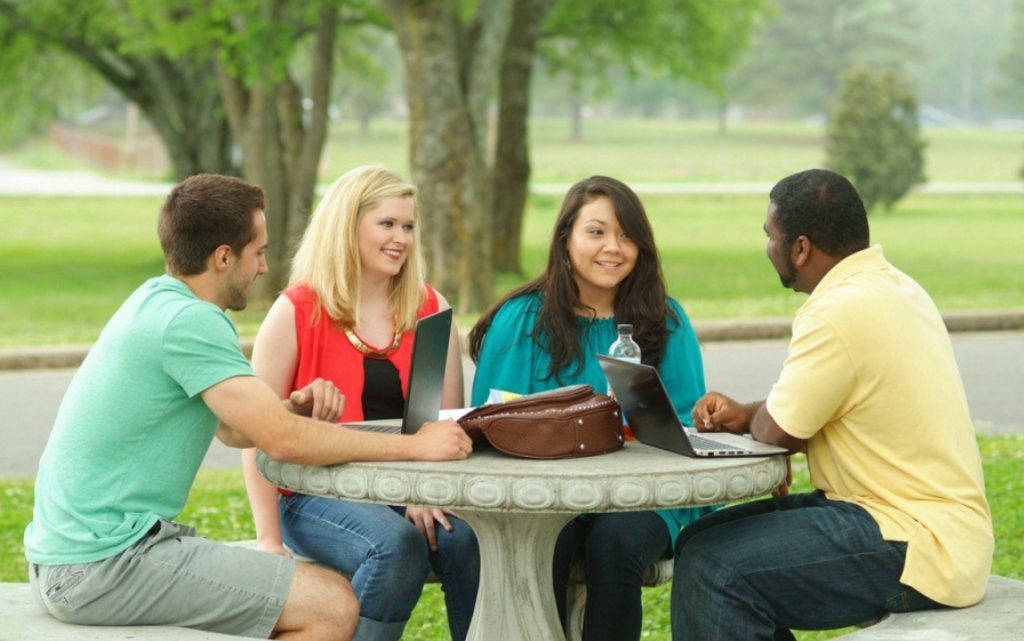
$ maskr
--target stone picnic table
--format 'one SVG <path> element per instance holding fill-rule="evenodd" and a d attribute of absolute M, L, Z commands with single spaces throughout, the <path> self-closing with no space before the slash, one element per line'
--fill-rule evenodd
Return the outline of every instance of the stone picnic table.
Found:
<path fill-rule="evenodd" d="M 467 460 L 447 462 L 381 462 L 320 466 L 308 466 L 276 462 L 261 451 L 257 454 L 257 468 L 271 484 L 301 493 L 379 504 L 424 506 L 450 509 L 471 526 L 477 535 L 481 557 L 481 578 L 474 616 L 468 635 L 469 641 L 512 639 L 527 641 L 561 641 L 565 639 L 557 615 L 552 584 L 552 557 L 557 536 L 566 523 L 581 513 L 642 511 L 723 503 L 767 494 L 786 478 L 785 460 L 782 456 L 762 457 L 693 459 L 630 441 L 618 452 L 587 458 L 538 461 L 510 457 L 489 449 L 476 450 Z"/>

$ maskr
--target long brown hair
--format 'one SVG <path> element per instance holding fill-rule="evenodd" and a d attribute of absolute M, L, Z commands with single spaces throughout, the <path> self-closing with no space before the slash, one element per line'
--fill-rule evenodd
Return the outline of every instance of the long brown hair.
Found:
<path fill-rule="evenodd" d="M 614 300 L 615 322 L 633 324 L 634 338 L 641 348 L 643 363 L 656 366 L 661 362 L 669 332 L 667 320 L 680 321 L 667 303 L 667 292 L 652 228 L 643 206 L 636 194 L 621 181 L 606 176 L 592 176 L 572 186 L 567 193 L 554 226 L 547 267 L 541 275 L 507 294 L 482 316 L 469 334 L 469 350 L 474 362 L 478 360 L 484 339 L 498 310 L 511 298 L 535 292 L 541 293 L 541 306 L 532 337 L 536 345 L 551 355 L 550 377 L 560 380 L 559 373 L 575 364 L 577 373 L 583 365 L 584 356 L 579 334 L 576 310 L 589 309 L 596 316 L 596 311 L 581 303 L 578 287 L 572 273 L 567 244 L 581 207 L 601 197 L 607 197 L 611 202 L 620 225 L 639 250 L 633 270 L 618 286 Z"/>

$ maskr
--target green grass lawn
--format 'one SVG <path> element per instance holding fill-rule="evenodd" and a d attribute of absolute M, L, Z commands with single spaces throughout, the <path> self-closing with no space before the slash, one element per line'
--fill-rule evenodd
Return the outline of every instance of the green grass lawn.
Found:
<path fill-rule="evenodd" d="M 696 182 L 775 181 L 788 174 L 824 163 L 825 128 L 821 125 L 787 122 L 752 122 L 731 124 L 725 136 L 719 135 L 716 121 L 610 118 L 585 119 L 583 141 L 570 141 L 568 119 L 535 117 L 530 123 L 531 158 L 535 182 L 574 182 L 587 175 L 604 174 L 634 182 Z M 926 174 L 929 181 L 1015 181 L 1024 155 L 1024 133 L 967 128 L 963 129 L 924 129 Z M 329 183 L 354 166 L 379 162 L 408 173 L 408 123 L 403 120 L 377 120 L 368 134 L 362 134 L 356 121 L 343 120 L 332 123 L 322 159 L 320 181 Z M 88 163 L 69 158 L 44 139 L 35 139 L 2 154 L 13 164 L 44 169 L 89 169 Z M 134 174 L 130 178 L 168 178 Z"/>
<path fill-rule="evenodd" d="M 1020 480 L 1024 474 L 1024 436 L 987 436 L 978 438 L 984 463 L 987 491 L 995 524 L 996 542 L 993 574 L 1024 580 L 1024 515 L 1021 511 L 1019 494 Z M 178 520 L 196 526 L 202 536 L 224 541 L 254 539 L 254 530 L 240 470 L 201 471 L 190 496 L 187 507 Z M 31 519 L 32 481 L 28 479 L 0 479 L 3 508 L 0 512 L 0 582 L 25 581 L 27 577 L 22 545 L 22 536 L 25 526 Z M 428 585 L 406 631 L 406 638 L 428 641 L 448 639 L 443 597 L 438 585 Z M 643 638 L 655 641 L 670 639 L 669 607 L 671 585 L 644 590 L 645 616 Z M 795 459 L 795 491 L 807 491 L 810 487 L 803 457 L 799 454 Z M 833 638 L 843 632 L 803 633 L 797 638 L 808 641 Z"/>
<path fill-rule="evenodd" d="M 710 182 L 775 181 L 788 174 L 823 164 L 825 131 L 821 125 L 773 122 L 732 124 L 726 136 L 719 135 L 715 121 L 595 118 L 584 121 L 584 139 L 575 143 L 569 139 L 569 121 L 562 119 L 532 119 L 530 125 L 532 175 L 535 182 L 571 183 L 591 174 L 605 174 L 630 182 Z M 929 181 L 1015 181 L 1024 155 L 1024 133 L 979 129 L 926 129 L 926 175 Z M 356 165 L 378 162 L 408 172 L 408 133 L 405 121 L 376 121 L 367 136 L 360 133 L 355 122 L 343 121 L 333 123 L 320 179 L 329 182 Z"/>
<path fill-rule="evenodd" d="M 40 344 L 91 342 L 122 301 L 144 280 L 164 271 L 154 226 L 160 198 L 84 198 L 0 197 L 0 312 L 0 347 Z M 891 213 L 880 212 L 872 216 L 873 241 L 883 245 L 890 260 L 922 283 L 943 310 L 1024 308 L 1024 256 L 1019 239 L 1024 238 L 1024 199 L 1018 196 L 915 196 L 908 198 Z M 736 317 L 790 316 L 805 298 L 782 289 L 764 254 L 763 219 L 767 198 L 759 196 L 651 196 L 645 198 L 658 241 L 670 293 L 682 302 L 693 320 Z M 538 274 L 545 264 L 549 235 L 561 198 L 537 195 L 530 200 L 524 232 L 523 263 L 528 276 Z M 258 301 L 236 318 L 241 335 L 254 335 L 267 307 Z M 497 278 L 495 294 L 504 292 L 523 279 L 504 274 Z M 469 327 L 475 318 L 459 318 L 460 327 Z"/>

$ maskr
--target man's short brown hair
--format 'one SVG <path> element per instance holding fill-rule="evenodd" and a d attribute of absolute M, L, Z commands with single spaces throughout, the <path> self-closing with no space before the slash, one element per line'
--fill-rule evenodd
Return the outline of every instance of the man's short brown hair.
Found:
<path fill-rule="evenodd" d="M 254 211 L 265 209 L 264 193 L 261 187 L 238 178 L 212 174 L 201 174 L 188 178 L 173 188 L 161 208 L 158 223 L 158 234 L 168 271 L 173 274 L 191 276 L 205 272 L 207 259 L 218 246 L 228 245 L 234 253 L 240 253 L 255 237 Z"/>

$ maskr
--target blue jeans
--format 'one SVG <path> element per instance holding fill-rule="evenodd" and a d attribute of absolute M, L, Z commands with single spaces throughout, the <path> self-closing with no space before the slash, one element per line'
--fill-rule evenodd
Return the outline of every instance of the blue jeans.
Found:
<path fill-rule="evenodd" d="M 885 612 L 903 612 L 944 607 L 899 582 L 905 563 L 906 543 L 884 540 L 874 519 L 863 508 L 851 503 L 828 500 L 819 492 L 751 502 L 727 508 L 700 519 L 682 531 L 677 543 L 671 606 L 673 640 L 712 641 L 737 640 L 758 641 L 793 639 L 790 629 L 825 630 L 850 626 L 881 617 Z"/>
<path fill-rule="evenodd" d="M 438 526 L 438 552 L 429 554 L 426 538 L 404 518 L 404 508 L 359 503 L 299 494 L 281 497 L 279 504 L 283 538 L 286 545 L 300 555 L 312 558 L 349 576 L 360 603 L 360 619 L 355 638 L 359 641 L 392 641 L 400 638 L 411 613 L 420 597 L 425 580 L 431 566 L 441 580 L 445 595 L 451 633 L 454 641 L 464 640 L 471 619 L 479 580 L 479 553 L 475 535 L 470 527 L 460 519 L 448 518 L 455 530 L 450 533 Z"/>
<path fill-rule="evenodd" d="M 654 512 L 592 514 L 572 520 L 561 532 L 556 544 L 553 569 L 556 603 L 563 626 L 567 623 L 566 593 L 572 564 L 578 557 L 583 556 L 587 590 L 582 636 L 584 641 L 627 641 L 640 639 L 642 624 L 642 580 L 648 566 L 671 553 L 669 533 L 665 521 Z"/>

